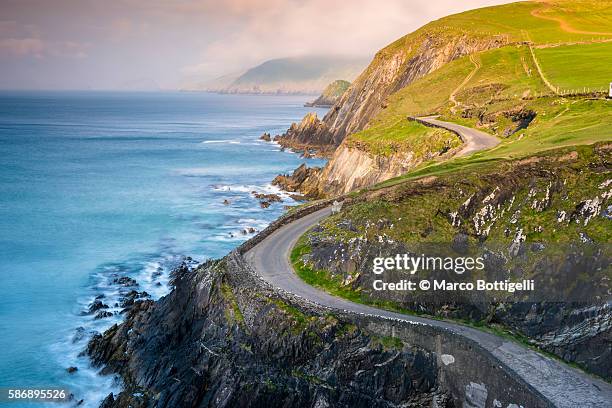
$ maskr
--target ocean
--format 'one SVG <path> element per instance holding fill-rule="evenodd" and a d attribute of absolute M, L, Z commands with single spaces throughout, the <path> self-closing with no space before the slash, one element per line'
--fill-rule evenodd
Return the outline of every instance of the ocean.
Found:
<path fill-rule="evenodd" d="M 66 387 L 74 394 L 74 402 L 84 399 L 81 406 L 94 407 L 111 391 L 118 391 L 122 385 L 116 376 L 100 376 L 87 358 L 80 355 L 94 331 L 100 332 L 123 319 L 116 304 L 129 288 L 117 283 L 117 279 L 128 277 L 138 282 L 137 291 L 146 291 L 154 300 L 168 292 L 168 272 L 190 256 L 195 262 L 220 257 L 254 234 L 247 229 L 261 230 L 295 202 L 281 191 L 283 201 L 262 209 L 252 192 L 280 192 L 269 183 L 276 174 L 289 172 L 300 164 L 322 165 L 322 160 L 301 158 L 296 154 L 281 150 L 278 145 L 258 140 L 263 131 L 278 134 L 313 109 L 302 107 L 308 96 L 257 96 L 170 92 L 142 93 L 98 92 L 1 92 L 0 97 L 0 359 L 0 387 Z M 88 308 L 96 298 L 108 307 L 89 314 Z M 102 310 L 113 316 L 94 318 Z M 11 402 L 11 407 L 34 406 Z M 67 367 L 77 367 L 76 373 L 67 373 Z M 326 112 L 316 108 L 320 117 Z"/>

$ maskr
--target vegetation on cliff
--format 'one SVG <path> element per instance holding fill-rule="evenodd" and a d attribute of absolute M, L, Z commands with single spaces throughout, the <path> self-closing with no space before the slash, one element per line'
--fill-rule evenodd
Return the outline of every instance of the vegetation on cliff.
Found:
<path fill-rule="evenodd" d="M 306 106 L 325 107 L 329 107 L 333 106 L 350 86 L 350 82 L 343 80 L 336 80 L 331 83 L 325 88 L 320 96 L 311 103 L 306 103 L 305 107 Z"/>

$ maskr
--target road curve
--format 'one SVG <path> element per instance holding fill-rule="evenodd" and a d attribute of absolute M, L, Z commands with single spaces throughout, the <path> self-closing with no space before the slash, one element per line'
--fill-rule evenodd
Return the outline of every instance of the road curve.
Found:
<path fill-rule="evenodd" d="M 500 140 L 494 136 L 479 130 L 472 128 L 449 122 L 442 121 L 437 119 L 437 116 L 429 116 L 425 117 L 418 117 L 417 120 L 452 131 L 460 136 L 464 143 L 463 148 L 455 156 L 463 156 L 482 150 L 491 148 L 497 146 L 500 142 Z"/>
<path fill-rule="evenodd" d="M 594 407 L 612 407 L 612 385 L 520 345 L 489 333 L 483 332 L 473 328 L 454 323 L 401 314 L 351 302 L 331 295 L 307 284 L 296 275 L 289 260 L 290 252 L 301 235 L 332 212 L 329 207 L 305 216 L 279 228 L 245 254 L 246 260 L 258 274 L 272 285 L 324 306 L 342 310 L 373 315 L 385 318 L 399 319 L 410 322 L 417 322 L 444 328 L 475 341 L 491 353 L 559 408 Z"/>

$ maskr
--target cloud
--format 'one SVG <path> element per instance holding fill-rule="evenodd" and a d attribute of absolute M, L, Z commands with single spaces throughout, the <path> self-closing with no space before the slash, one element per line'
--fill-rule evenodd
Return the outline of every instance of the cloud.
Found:
<path fill-rule="evenodd" d="M 35 38 L 22 38 L 18 39 L 14 38 L 6 38 L 4 39 L 0 39 L 0 52 L 11 55 L 22 56 L 33 56 L 38 58 L 42 58 L 45 50 L 45 46 L 42 40 Z"/>
<path fill-rule="evenodd" d="M 87 55 L 86 51 L 89 45 L 71 41 L 51 42 L 46 42 L 38 38 L 4 38 L 0 40 L 0 54 L 7 56 L 32 57 L 41 59 L 48 56 L 78 58 L 85 58 Z"/>
<path fill-rule="evenodd" d="M 238 10 L 242 20 L 239 26 L 225 35 L 210 42 L 202 52 L 200 61 L 183 68 L 181 72 L 192 74 L 199 72 L 202 76 L 220 75 L 228 71 L 228 66 L 234 70 L 247 67 L 271 58 L 315 54 L 336 54 L 356 56 L 371 56 L 379 49 L 431 20 L 455 12 L 481 6 L 502 3 L 498 0 L 466 0 L 462 2 L 447 0 L 387 0 L 382 3 L 378 0 L 355 0 L 351 1 L 333 0 L 275 1 L 275 7 L 267 7 L 259 1 L 252 2 L 235 0 L 227 13 Z"/>
<path fill-rule="evenodd" d="M 83 58 L 87 55 L 86 51 L 90 46 L 89 44 L 76 41 L 65 40 L 61 41 L 55 40 L 51 41 L 41 38 L 38 28 L 33 24 L 19 25 L 17 22 L 10 20 L 0 21 L 0 55 L 7 57 L 32 57 L 41 59 L 47 56 L 79 58 Z"/>
<path fill-rule="evenodd" d="M 203 81 L 230 73 L 242 71 L 268 59 L 313 54 L 322 55 L 373 56 L 377 50 L 433 19 L 472 8 L 507 2 L 503 0 L 291 0 L 118 0 L 107 2 L 96 0 L 2 0 L 2 16 L 0 22 L 0 52 L 3 76 L 0 83 L 15 86 L 30 86 L 36 78 L 47 88 L 112 88 L 116 84 L 140 78 L 151 78 L 163 88 L 175 88 L 188 81 Z M 43 58 L 44 64 L 33 63 Z"/>

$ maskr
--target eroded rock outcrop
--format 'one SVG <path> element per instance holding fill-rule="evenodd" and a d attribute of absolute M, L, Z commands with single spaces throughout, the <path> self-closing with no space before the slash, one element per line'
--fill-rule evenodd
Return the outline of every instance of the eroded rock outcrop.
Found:
<path fill-rule="evenodd" d="M 314 198 L 318 198 L 317 185 L 317 178 L 321 170 L 319 167 L 308 168 L 306 164 L 302 164 L 291 174 L 279 175 L 273 179 L 272 184 L 278 186 L 286 191 L 303 193 L 306 197 Z"/>
<path fill-rule="evenodd" d="M 328 143 L 328 128 L 326 124 L 318 118 L 316 113 L 308 113 L 299 124 L 293 123 L 290 127 L 284 134 L 275 136 L 274 141 L 278 142 L 284 148 L 288 148 L 297 151 L 315 153 L 320 156 L 330 156 L 335 147 Z"/>

